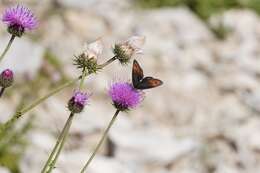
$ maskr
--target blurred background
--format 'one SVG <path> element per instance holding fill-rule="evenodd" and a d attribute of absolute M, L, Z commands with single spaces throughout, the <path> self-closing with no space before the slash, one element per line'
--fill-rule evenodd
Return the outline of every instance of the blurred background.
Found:
<path fill-rule="evenodd" d="M 7 56 L 1 64 L 0 69 L 11 68 L 15 71 L 15 85 L 6 91 L 5 95 L 0 101 L 0 121 L 4 122 L 17 110 L 43 95 L 56 86 L 79 75 L 79 71 L 72 65 L 72 57 L 82 51 L 84 42 L 91 42 L 102 37 L 106 49 L 98 61 L 103 62 L 113 56 L 111 49 L 116 42 L 127 38 L 132 35 L 146 35 L 146 43 L 144 47 L 144 55 L 136 57 L 142 66 L 146 75 L 158 77 L 164 81 L 164 85 L 155 89 L 147 91 L 145 99 L 140 107 L 128 113 L 121 113 L 101 150 L 90 166 L 89 173 L 236 173 L 260 173 L 260 24 L 260 0 L 102 0 L 24 0 L 20 1 L 0 0 L 0 13 L 7 7 L 20 2 L 33 10 L 39 19 L 40 25 L 36 30 L 15 41 Z M 35 173 L 40 172 L 69 114 L 66 107 L 67 102 L 76 86 L 66 89 L 49 99 L 29 113 L 5 134 L 0 144 L 0 173 Z M 93 93 L 90 104 L 86 107 L 84 112 L 75 117 L 68 141 L 59 159 L 55 173 L 74 173 L 79 171 L 93 150 L 102 133 L 115 111 L 106 92 L 109 83 L 116 79 L 131 80 L 131 65 L 124 67 L 115 62 L 96 75 L 91 75 L 85 83 L 85 89 Z M 0 51 L 4 48 L 9 38 L 5 24 L 0 24 Z"/>

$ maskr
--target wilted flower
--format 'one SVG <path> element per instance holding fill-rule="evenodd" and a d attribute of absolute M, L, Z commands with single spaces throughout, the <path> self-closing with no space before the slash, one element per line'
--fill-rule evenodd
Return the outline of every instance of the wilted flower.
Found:
<path fill-rule="evenodd" d="M 90 44 L 85 44 L 84 47 L 84 55 L 90 59 L 91 58 L 92 58 L 97 60 L 100 55 L 102 54 L 103 48 L 103 44 L 101 40 L 98 40 Z"/>
<path fill-rule="evenodd" d="M 80 91 L 76 91 L 73 95 L 71 99 L 69 100 L 68 107 L 70 111 L 74 113 L 78 113 L 83 112 L 81 111 L 85 108 L 84 107 L 87 103 L 89 99 L 90 95 L 86 93 Z"/>
<path fill-rule="evenodd" d="M 7 69 L 3 71 L 0 76 L 0 86 L 4 88 L 10 87 L 13 83 L 14 78 L 13 71 L 9 69 Z"/>
<path fill-rule="evenodd" d="M 85 49 L 83 53 L 76 57 L 75 56 L 74 63 L 75 61 L 74 65 L 75 65 L 79 68 L 83 70 L 87 70 L 89 74 L 94 73 L 96 73 L 99 69 L 99 67 L 97 61 L 99 57 L 102 53 L 103 49 L 103 44 L 101 40 L 98 40 L 88 45 L 84 45 L 84 49 Z"/>
<path fill-rule="evenodd" d="M 4 15 L 3 13 L 2 21 L 8 25 L 8 32 L 13 35 L 20 37 L 21 37 L 25 30 L 31 30 L 37 27 L 37 21 L 34 15 L 31 11 L 31 10 L 21 5 L 16 5 L 18 6 L 11 7 L 5 10 Z"/>
<path fill-rule="evenodd" d="M 113 102 L 113 104 L 116 108 L 117 109 L 122 111 L 137 107 L 140 103 L 142 101 L 143 95 L 141 91 L 137 90 L 130 84 L 126 82 L 115 82 L 117 83 L 113 83 L 110 87 L 108 93 L 111 98 Z"/>
<path fill-rule="evenodd" d="M 142 53 L 142 49 L 141 49 L 144 44 L 145 40 L 145 37 L 143 36 L 132 36 L 127 40 L 121 43 L 115 44 L 113 51 L 118 60 L 123 64 L 124 64 L 128 63 L 130 59 L 131 59 L 133 55 Z"/>

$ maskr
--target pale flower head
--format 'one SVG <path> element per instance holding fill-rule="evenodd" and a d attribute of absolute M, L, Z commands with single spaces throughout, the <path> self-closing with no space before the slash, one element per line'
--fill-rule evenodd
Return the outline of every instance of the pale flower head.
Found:
<path fill-rule="evenodd" d="M 124 44 L 126 44 L 130 46 L 135 52 L 133 53 L 138 54 L 139 54 L 143 52 L 142 49 L 143 46 L 145 42 L 145 37 L 143 36 L 133 36 L 129 38 Z"/>
<path fill-rule="evenodd" d="M 124 64 L 128 63 L 131 58 L 135 55 L 137 54 L 141 54 L 142 52 L 142 48 L 145 42 L 145 37 L 143 36 L 133 36 L 131 37 L 125 41 L 121 42 L 117 44 L 116 43 L 113 51 L 118 60 L 123 64 Z"/>
<path fill-rule="evenodd" d="M 102 54 L 103 48 L 103 43 L 100 39 L 96 41 L 89 44 L 85 43 L 84 46 L 84 53 L 85 57 L 90 58 L 88 59 L 93 58 L 94 58 L 96 61 L 101 54 Z"/>
<path fill-rule="evenodd" d="M 83 70 L 81 71 L 87 70 L 88 74 L 95 73 L 100 69 L 98 65 L 98 59 L 102 53 L 103 49 L 103 44 L 101 40 L 98 40 L 94 42 L 89 44 L 85 44 L 84 47 L 84 51 L 79 56 L 75 56 L 74 63 L 77 67 L 78 68 Z"/>

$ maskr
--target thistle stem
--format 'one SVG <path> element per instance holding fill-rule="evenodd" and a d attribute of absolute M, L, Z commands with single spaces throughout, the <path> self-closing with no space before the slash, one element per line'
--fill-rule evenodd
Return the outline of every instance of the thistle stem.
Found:
<path fill-rule="evenodd" d="M 84 69 L 82 73 L 81 82 L 80 80 L 79 90 L 82 90 L 84 83 L 84 81 L 86 77 L 88 74 L 86 69 Z M 110 58 L 109 60 L 104 63 L 100 65 L 99 64 L 99 68 L 101 68 L 101 69 L 110 64 L 117 59 L 115 55 L 114 57 Z"/>
<path fill-rule="evenodd" d="M 0 96 L 1 98 L 6 88 L 4 87 L 2 87 L 0 91 Z"/>
<path fill-rule="evenodd" d="M 56 163 L 63 147 L 65 143 L 66 139 L 68 135 L 69 130 L 72 123 L 73 115 L 75 114 L 71 113 L 68 120 L 67 121 L 66 125 L 65 125 L 63 130 L 60 135 L 55 146 L 44 167 L 41 173 L 51 173 L 51 172 L 55 166 Z M 80 78 L 80 82 L 79 89 L 81 90 L 83 87 L 84 81 L 87 75 L 87 73 L 86 69 L 84 69 Z"/>
<path fill-rule="evenodd" d="M 72 119 L 71 119 L 69 124 L 67 128 L 66 129 L 65 133 L 60 144 L 58 148 L 58 150 L 55 156 L 54 157 L 53 161 L 51 162 L 49 170 L 48 169 L 47 173 L 51 173 L 51 172 L 55 166 L 56 163 L 63 147 L 68 136 L 70 127 L 71 127 L 72 121 Z M 72 116 L 73 118 L 73 115 L 69 115 Z"/>
<path fill-rule="evenodd" d="M 27 107 L 22 110 L 21 113 L 24 114 L 32 109 L 47 99 L 55 94 L 59 92 L 65 88 L 66 88 L 72 85 L 78 81 L 80 79 L 78 78 L 67 82 L 53 90 L 44 96 L 40 98 Z"/>
<path fill-rule="evenodd" d="M 104 68 L 106 66 L 110 64 L 118 58 L 115 56 L 113 56 L 113 57 L 109 59 L 109 60 L 104 63 L 100 65 L 100 68 Z"/>
<path fill-rule="evenodd" d="M 11 45 L 13 42 L 16 36 L 14 35 L 12 35 L 7 45 L 2 53 L 0 57 L 0 63 L 8 51 L 11 46 Z"/>
<path fill-rule="evenodd" d="M 56 161 L 60 153 L 62 146 L 63 148 L 64 143 L 69 131 L 74 115 L 75 114 L 71 113 L 64 126 L 61 133 L 60 134 L 54 147 L 47 161 L 44 166 L 44 167 L 41 172 L 42 173 L 48 172 L 49 173 L 54 168 L 55 164 Z M 54 156 L 54 160 L 53 158 Z"/>
<path fill-rule="evenodd" d="M 70 86 L 71 85 L 75 83 L 80 79 L 78 78 L 67 82 L 51 91 L 51 92 L 40 98 L 36 100 L 28 106 L 19 111 L 18 111 L 13 115 L 11 119 L 10 119 L 1 126 L 0 130 L 0 134 L 10 127 L 13 124 L 23 115 L 31 110 L 53 95 L 59 92 L 65 88 Z"/>
<path fill-rule="evenodd" d="M 84 81 L 88 73 L 87 72 L 85 68 L 82 73 L 82 76 L 80 81 L 79 90 L 82 90 L 84 83 Z"/>
<path fill-rule="evenodd" d="M 85 71 L 79 78 L 69 81 L 55 89 L 51 91 L 51 92 L 44 96 L 38 99 L 28 106 L 19 111 L 18 111 L 13 115 L 11 119 L 10 119 L 2 125 L 1 124 L 0 130 L 0 134 L 2 133 L 18 120 L 23 115 L 31 110 L 35 107 L 40 104 L 47 99 L 53 95 L 59 92 L 65 88 L 70 86 L 71 85 L 75 83 L 81 78 L 80 87 L 81 90 L 84 83 L 84 80 L 87 75 L 87 74 Z M 105 63 L 101 65 L 102 68 L 108 65 L 117 59 L 116 56 L 114 56 Z M 0 60 L 1 62 L 1 58 Z"/>
<path fill-rule="evenodd" d="M 97 152 L 107 136 L 109 131 L 116 119 L 118 114 L 119 114 L 120 110 L 116 110 L 115 114 L 114 115 L 109 123 L 108 127 L 105 130 L 99 142 L 95 148 L 92 154 L 86 163 L 83 168 L 80 172 L 80 173 L 84 173 L 87 168 L 97 153 Z"/>

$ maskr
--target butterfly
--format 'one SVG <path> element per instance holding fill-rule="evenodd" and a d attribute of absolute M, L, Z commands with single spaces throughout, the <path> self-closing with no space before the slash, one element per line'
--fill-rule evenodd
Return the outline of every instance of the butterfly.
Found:
<path fill-rule="evenodd" d="M 152 77 L 144 77 L 143 70 L 139 64 L 136 60 L 133 61 L 132 74 L 132 83 L 134 87 L 134 88 L 142 90 L 157 87 L 163 84 L 164 83 L 160 80 Z"/>

